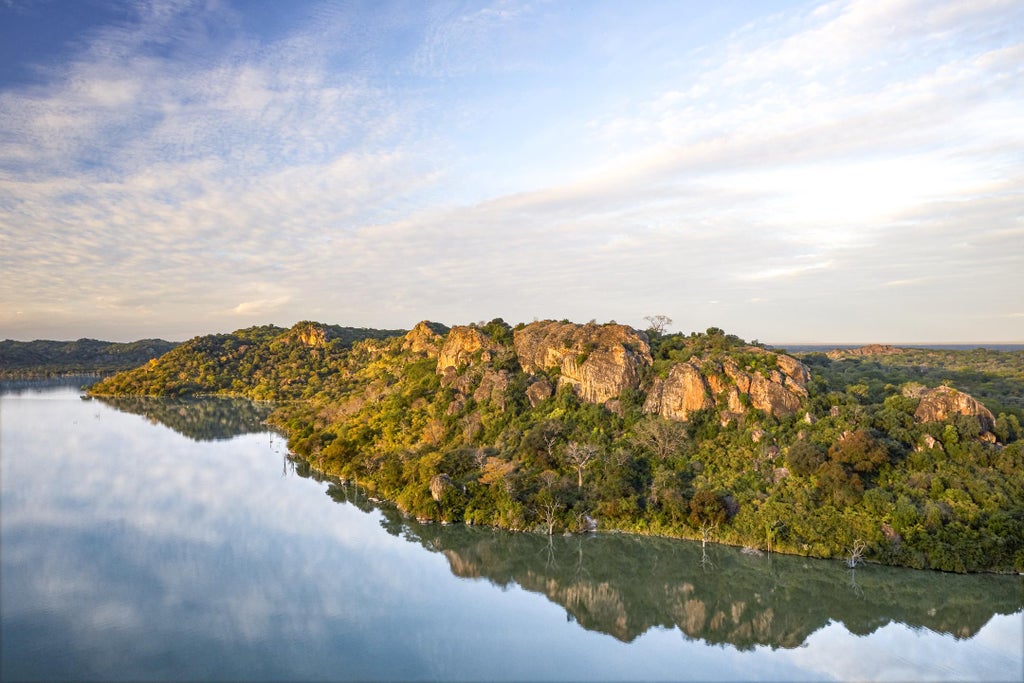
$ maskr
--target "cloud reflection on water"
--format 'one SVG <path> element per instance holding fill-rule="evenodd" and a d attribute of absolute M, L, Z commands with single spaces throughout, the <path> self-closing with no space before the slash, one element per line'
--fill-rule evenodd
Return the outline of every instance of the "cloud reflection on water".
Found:
<path fill-rule="evenodd" d="M 895 623 L 859 639 L 836 623 L 817 631 L 799 648 L 713 646 L 676 628 L 642 626 L 630 642 L 611 637 L 574 617 L 555 598 L 557 590 L 542 592 L 514 574 L 499 583 L 486 567 L 470 581 L 452 575 L 452 552 L 473 559 L 461 537 L 491 539 L 484 529 L 425 527 L 404 538 L 382 533 L 385 514 L 334 503 L 319 482 L 294 476 L 284 464 L 283 441 L 268 434 L 250 434 L 226 441 L 198 442 L 65 390 L 45 402 L 32 395 L 0 396 L 3 545 L 2 561 L 3 675 L 15 678 L 42 670 L 50 678 L 201 679 L 289 678 L 429 678 L 748 679 L 753 675 L 790 680 L 827 677 L 885 678 L 913 645 L 913 661 L 949 661 L 956 670 L 998 675 L 1015 664 L 1013 616 L 996 619 L 970 640 L 915 632 Z M 531 550 L 526 569 L 538 581 L 558 588 L 560 576 L 545 577 L 543 558 Z M 414 534 L 449 553 L 424 553 Z M 511 538 L 528 544 L 544 540 L 520 534 Z M 854 669 L 865 657 L 873 668 Z M 981 652 L 993 666 L 976 663 Z"/>

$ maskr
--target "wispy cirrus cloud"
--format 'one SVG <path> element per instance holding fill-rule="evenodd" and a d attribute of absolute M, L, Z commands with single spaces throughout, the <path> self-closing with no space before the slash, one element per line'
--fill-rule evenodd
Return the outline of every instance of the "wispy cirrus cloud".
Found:
<path fill-rule="evenodd" d="M 388 5 L 373 10 L 317 2 L 302 5 L 284 26 L 255 31 L 247 6 L 141 3 L 125 21 L 91 30 L 37 83 L 0 89 L 0 266 L 18 288 L 0 287 L 0 327 L 20 332 L 62 319 L 65 328 L 100 315 L 101 303 L 126 300 L 125 287 L 139 308 L 105 307 L 127 327 L 150 330 L 173 318 L 178 329 L 210 330 L 228 313 L 241 324 L 315 318 L 396 328 L 427 316 L 451 322 L 501 315 L 527 321 L 537 315 L 640 323 L 643 315 L 659 310 L 697 329 L 713 324 L 762 340 L 808 324 L 805 338 L 864 338 L 860 324 L 901 339 L 962 337 L 959 319 L 995 286 L 1005 291 L 1022 289 L 1021 207 L 1024 141 L 1015 123 L 1020 107 L 1024 41 L 1008 27 L 1024 21 L 1024 10 L 1014 2 L 944 3 L 851 1 L 783 9 L 699 38 L 672 14 L 686 8 L 646 9 L 627 18 L 614 6 L 597 5 L 585 18 L 548 4 L 501 2 L 467 9 L 437 5 L 404 11 Z M 994 305 L 990 340 L 1024 335 L 1018 322 Z"/>
<path fill-rule="evenodd" d="M 0 136 L 0 215 L 5 249 L 0 258 L 19 295 L 35 301 L 34 309 L 49 318 L 87 309 L 97 300 L 113 301 L 126 285 L 151 298 L 149 324 L 167 316 L 196 316 L 195 307 L 256 315 L 272 312 L 266 302 L 284 302 L 281 298 L 260 299 L 262 306 L 228 304 L 235 290 L 255 289 L 269 271 L 284 279 L 302 270 L 303 260 L 328 234 L 386 211 L 388 203 L 416 187 L 427 165 L 403 156 L 401 136 L 394 133 L 405 114 L 376 88 L 357 77 L 339 78 L 329 72 L 321 46 L 309 36 L 329 32 L 329 27 L 299 28 L 275 43 L 255 45 L 240 31 L 233 13 L 182 5 L 141 5 L 133 23 L 103 29 L 90 36 L 77 57 L 38 85 L 0 93 L 0 107 L 5 123 Z M 191 50 L 210 26 L 238 35 L 223 48 L 202 44 L 199 59 L 158 59 L 152 51 Z"/>

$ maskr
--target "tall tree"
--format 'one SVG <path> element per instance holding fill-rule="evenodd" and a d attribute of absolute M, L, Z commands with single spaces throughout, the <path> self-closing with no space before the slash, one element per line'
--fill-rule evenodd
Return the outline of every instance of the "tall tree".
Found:
<path fill-rule="evenodd" d="M 578 488 L 582 488 L 583 476 L 583 470 L 596 458 L 598 451 L 597 446 L 587 443 L 583 444 L 573 441 L 568 444 L 565 453 L 565 457 L 567 461 L 577 469 L 578 477 Z"/>

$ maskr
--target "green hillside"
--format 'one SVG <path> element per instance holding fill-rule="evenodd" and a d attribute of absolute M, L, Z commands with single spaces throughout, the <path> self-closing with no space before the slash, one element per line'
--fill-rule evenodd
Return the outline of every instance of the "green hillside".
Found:
<path fill-rule="evenodd" d="M 548 533 L 577 532 L 593 528 L 699 539 L 779 552 L 957 571 L 1024 571 L 1024 448 L 1020 412 L 1013 400 L 1024 388 L 1018 372 L 1024 353 L 986 354 L 980 363 L 965 351 L 960 365 L 928 370 L 927 356 L 913 357 L 926 368 L 912 373 L 904 365 L 812 355 L 807 362 L 751 344 L 715 328 L 687 335 L 640 332 L 624 326 L 545 321 L 512 327 L 500 321 L 452 328 L 422 323 L 407 334 L 301 323 L 290 330 L 265 327 L 194 339 L 153 362 L 95 385 L 94 394 L 229 394 L 279 402 L 269 419 L 288 434 L 290 448 L 319 472 L 355 482 L 416 518 Z M 969 377 L 972 388 L 990 388 L 999 395 L 973 397 L 941 382 Z"/>

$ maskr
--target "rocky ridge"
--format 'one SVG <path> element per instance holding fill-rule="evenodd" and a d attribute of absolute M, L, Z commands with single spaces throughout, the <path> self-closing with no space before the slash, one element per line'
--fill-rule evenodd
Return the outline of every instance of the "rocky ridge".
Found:
<path fill-rule="evenodd" d="M 648 379 L 653 362 L 647 335 L 620 324 L 580 324 L 547 320 L 522 326 L 513 333 L 514 355 L 522 370 L 531 376 L 526 392 L 530 404 L 534 406 L 553 395 L 558 388 L 568 386 L 583 401 L 618 410 L 617 400 L 624 390 L 640 390 L 646 393 L 643 410 L 670 419 L 686 421 L 695 411 L 717 409 L 726 422 L 752 407 L 777 417 L 795 414 L 807 399 L 810 373 L 805 365 L 791 356 L 779 354 L 754 346 L 741 347 L 734 356 L 696 357 L 670 365 L 665 376 Z M 474 325 L 453 327 L 443 339 L 431 331 L 423 322 L 407 335 L 402 348 L 429 354 L 440 345 L 436 370 L 445 386 L 454 387 L 462 398 L 471 395 L 477 400 L 491 399 L 503 404 L 510 373 L 491 367 L 492 360 L 509 351 Z"/>
<path fill-rule="evenodd" d="M 685 420 L 695 411 L 718 408 L 724 420 L 743 413 L 748 405 L 777 417 L 791 415 L 797 412 L 808 395 L 807 386 L 810 376 L 808 368 L 792 357 L 763 350 L 757 347 L 744 347 L 742 352 L 759 356 L 766 370 L 742 368 L 732 356 L 717 360 L 692 357 L 689 361 L 673 365 L 665 378 L 656 378 L 649 389 L 643 411 L 672 419 Z"/>
<path fill-rule="evenodd" d="M 288 449 L 321 473 L 355 481 L 414 518 L 525 530 L 583 532 L 595 518 L 601 528 L 693 538 L 708 523 L 719 524 L 718 541 L 805 555 L 837 557 L 845 553 L 845 536 L 834 534 L 835 509 L 853 508 L 845 534 L 870 542 L 873 560 L 953 571 L 984 569 L 1024 571 L 1019 499 L 1024 435 L 1015 415 L 1000 412 L 998 421 L 964 392 L 911 386 L 918 378 L 931 387 L 944 380 L 906 364 L 836 362 L 812 352 L 802 362 L 710 327 L 706 333 L 645 335 L 625 326 L 544 321 L 512 327 L 497 319 L 450 330 L 427 322 L 400 333 L 323 325 L 322 330 L 263 326 L 195 339 L 157 361 L 108 380 L 96 394 L 158 393 L 164 395 L 229 392 L 278 403 L 271 422 L 288 434 Z M 916 536 L 919 520 L 960 522 L 955 535 Z M 564 595 L 572 604 L 612 606 L 604 592 Z M 899 515 L 888 519 L 886 501 L 902 501 Z M 978 381 L 970 391 L 989 400 L 988 384 Z M 913 399 L 893 395 L 896 386 L 907 388 Z M 797 497 L 810 503 L 805 511 L 790 505 Z M 934 469 L 934 476 L 918 476 L 923 463 Z M 969 497 L 945 492 L 966 487 Z M 893 476 L 876 474 L 891 465 Z"/>
<path fill-rule="evenodd" d="M 492 360 L 511 352 L 530 379 L 525 394 L 532 407 L 551 397 L 559 387 L 569 386 L 581 401 L 603 405 L 615 411 L 621 391 L 629 389 L 644 391 L 643 412 L 685 422 L 697 411 L 716 410 L 723 424 L 741 416 L 750 407 L 778 418 L 797 414 L 806 404 L 810 374 L 808 366 L 791 356 L 754 346 L 743 346 L 726 355 L 696 356 L 671 364 L 662 376 L 646 379 L 653 363 L 647 334 L 617 323 L 600 324 L 545 320 L 522 326 L 513 333 L 513 349 L 508 349 L 476 326 L 454 326 L 443 336 L 434 331 L 437 326 L 424 320 L 406 334 L 401 348 L 437 359 L 436 372 L 442 376 L 442 385 L 455 388 L 460 403 L 471 396 L 477 401 L 491 400 L 504 407 L 511 376 L 507 370 L 492 368 Z M 945 386 L 932 389 L 916 386 L 905 389 L 904 394 L 921 400 L 914 417 L 919 422 L 941 421 L 955 414 L 977 417 L 983 432 L 991 432 L 995 420 L 990 410 L 968 394 Z M 900 349 L 884 345 L 871 345 L 841 352 L 844 357 L 899 353 Z M 307 346 L 322 344 L 323 330 L 293 330 Z"/>
<path fill-rule="evenodd" d="M 619 396 L 624 389 L 639 389 L 644 368 L 652 364 L 647 336 L 627 326 L 613 323 L 602 325 L 592 324 L 580 325 L 549 320 L 529 324 L 514 333 L 514 344 L 517 357 L 523 370 L 531 374 L 554 370 L 558 373 L 557 386 L 570 386 L 581 400 L 592 403 L 604 403 Z"/>
<path fill-rule="evenodd" d="M 846 358 L 881 355 L 895 355 L 903 352 L 903 349 L 891 345 L 875 344 L 869 344 L 861 347 L 850 349 L 834 349 L 827 352 L 826 355 L 830 360 L 840 360 Z"/>

